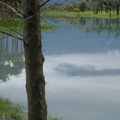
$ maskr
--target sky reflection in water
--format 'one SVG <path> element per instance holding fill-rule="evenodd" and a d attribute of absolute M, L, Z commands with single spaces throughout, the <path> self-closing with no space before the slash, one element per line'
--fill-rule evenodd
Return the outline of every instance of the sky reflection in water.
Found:
<path fill-rule="evenodd" d="M 101 32 L 100 34 L 96 33 L 89 33 L 88 35 L 84 29 L 80 29 L 76 26 L 68 26 L 70 25 L 65 26 L 66 22 L 58 22 L 56 25 L 63 24 L 63 28 L 59 28 L 52 32 L 48 33 L 41 33 L 44 39 L 42 40 L 43 44 L 43 52 L 45 56 L 44 71 L 47 84 L 46 87 L 46 94 L 48 106 L 49 113 L 53 115 L 59 116 L 63 116 L 65 120 L 119 120 L 120 116 L 119 112 L 120 110 L 120 79 L 120 35 L 116 38 L 112 33 L 109 37 L 107 33 Z M 11 99 L 12 101 L 20 103 L 27 106 L 25 88 L 25 73 L 23 68 L 19 77 L 14 75 L 10 76 L 10 81 L 0 83 L 0 96 L 6 97 Z"/>
<path fill-rule="evenodd" d="M 120 91 L 119 82 L 120 76 L 119 72 L 120 66 L 118 66 L 120 63 L 119 58 L 120 60 L 120 57 L 115 58 L 111 56 L 101 55 L 93 55 L 75 54 L 73 55 L 66 55 L 50 56 L 46 56 L 45 71 L 46 76 L 46 80 L 48 80 L 47 88 L 48 106 L 53 113 L 56 111 L 56 113 L 60 115 L 61 112 L 65 117 L 66 118 L 72 120 L 72 119 L 79 120 L 77 119 L 92 120 L 101 120 L 99 119 L 107 120 L 107 119 L 111 120 L 115 118 L 119 119 L 119 113 L 120 107 L 119 109 L 120 101 L 120 96 L 119 89 Z"/>

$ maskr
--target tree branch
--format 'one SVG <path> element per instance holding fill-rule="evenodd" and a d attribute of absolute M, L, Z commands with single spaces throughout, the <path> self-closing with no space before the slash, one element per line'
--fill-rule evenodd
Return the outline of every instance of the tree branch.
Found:
<path fill-rule="evenodd" d="M 2 4 L 6 6 L 12 10 L 14 12 L 20 17 L 22 17 L 20 18 L 24 17 L 24 15 L 13 7 L 6 3 L 2 1 L 0 1 L 0 4 Z"/>
<path fill-rule="evenodd" d="M 22 41 L 25 41 L 23 39 L 15 36 L 6 32 L 2 31 L 0 31 L 0 33 L 2 33 L 13 37 L 18 39 Z"/>
<path fill-rule="evenodd" d="M 39 7 L 39 9 L 43 6 L 51 0 L 46 0 L 46 1 L 42 3 Z"/>
<path fill-rule="evenodd" d="M 0 24 L 1 24 L 8 28 L 14 32 L 22 36 L 24 36 L 18 32 L 10 27 L 6 25 L 2 22 L 0 22 Z"/>
<path fill-rule="evenodd" d="M 46 4 L 46 3 L 50 1 L 51 0 L 46 0 L 46 1 L 39 5 L 38 9 L 39 9 Z"/>

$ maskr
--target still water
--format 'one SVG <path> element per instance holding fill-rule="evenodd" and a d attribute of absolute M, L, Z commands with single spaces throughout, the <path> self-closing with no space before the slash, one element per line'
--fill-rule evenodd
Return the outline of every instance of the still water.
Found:
<path fill-rule="evenodd" d="M 63 27 L 47 32 L 42 32 L 43 52 L 45 59 L 44 68 L 44 72 L 47 84 L 46 85 L 46 96 L 48 107 L 48 111 L 51 115 L 60 117 L 61 115 L 66 120 L 120 120 L 120 32 L 119 19 L 111 19 L 81 18 L 62 18 L 57 19 L 49 18 L 48 22 L 55 25 L 59 25 Z M 8 98 L 14 102 L 27 106 L 26 92 L 25 87 L 25 79 L 24 56 L 23 51 L 22 42 L 15 40 L 10 37 L 3 37 L 0 44 L 0 96 Z"/>

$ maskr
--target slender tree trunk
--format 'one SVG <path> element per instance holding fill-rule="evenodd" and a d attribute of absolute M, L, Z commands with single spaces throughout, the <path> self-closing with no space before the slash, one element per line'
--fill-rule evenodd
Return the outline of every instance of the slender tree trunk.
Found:
<path fill-rule="evenodd" d="M 10 13 L 11 19 L 13 17 L 13 13 L 11 9 L 10 11 Z M 10 5 L 12 6 L 12 1 L 10 1 Z"/>
<path fill-rule="evenodd" d="M 111 19 L 111 6 L 109 6 L 109 16 Z"/>
<path fill-rule="evenodd" d="M 1 18 L 4 19 L 4 7 L 1 3 Z"/>
<path fill-rule="evenodd" d="M 14 8 L 17 9 L 17 1 L 14 1 L 13 4 Z M 17 16 L 15 15 L 17 14 L 14 14 L 14 18 L 15 20 Z"/>
<path fill-rule="evenodd" d="M 29 18 L 30 19 L 24 19 L 24 41 L 25 39 L 24 46 L 25 57 L 26 73 L 26 86 L 28 102 L 28 120 L 47 120 L 47 107 L 45 97 L 45 82 L 43 72 L 43 66 L 44 58 L 42 52 L 42 48 L 40 31 L 40 11 L 37 11 L 39 3 L 39 0 L 23 0 L 23 7 L 24 15 L 27 17 L 25 18 L 31 17 Z"/>
<path fill-rule="evenodd" d="M 119 5 L 116 4 L 116 13 L 118 17 L 119 14 Z"/>

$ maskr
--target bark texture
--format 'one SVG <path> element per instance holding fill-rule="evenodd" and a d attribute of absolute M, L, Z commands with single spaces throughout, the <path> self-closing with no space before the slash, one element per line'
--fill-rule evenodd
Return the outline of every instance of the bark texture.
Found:
<path fill-rule="evenodd" d="M 25 16 L 24 23 L 24 41 L 25 39 L 24 46 L 25 57 L 26 73 L 26 86 L 28 101 L 28 120 L 47 120 L 47 107 L 45 97 L 45 83 L 43 71 L 43 66 L 44 58 L 42 52 L 42 48 L 40 30 L 40 11 L 38 11 L 39 1 L 40 0 L 23 0 L 23 12 Z"/>

